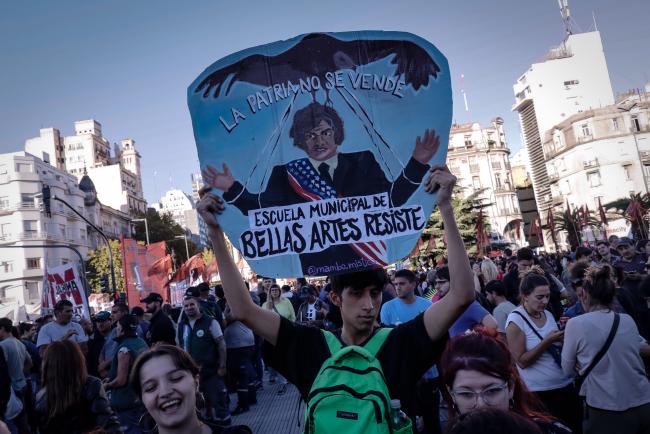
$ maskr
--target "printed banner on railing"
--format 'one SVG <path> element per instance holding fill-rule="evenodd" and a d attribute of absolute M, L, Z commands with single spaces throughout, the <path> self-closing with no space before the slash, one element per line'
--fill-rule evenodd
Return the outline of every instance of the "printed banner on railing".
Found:
<path fill-rule="evenodd" d="M 435 204 L 435 196 L 423 191 L 431 165 L 445 163 L 452 110 L 450 75 L 446 58 L 432 44 L 415 35 L 399 32 L 364 31 L 358 32 L 309 34 L 249 49 L 227 56 L 207 68 L 188 88 L 188 100 L 204 181 L 229 204 L 220 219 L 228 236 L 258 274 L 279 277 L 334 274 L 382 266 L 405 257 L 411 251 Z"/>
<path fill-rule="evenodd" d="M 73 315 L 80 317 L 90 318 L 90 313 L 87 298 L 81 277 L 74 263 L 69 263 L 56 267 L 46 267 L 44 287 L 42 293 L 42 308 L 46 310 L 53 309 L 55 304 L 61 300 L 68 300 L 72 302 L 73 306 Z"/>

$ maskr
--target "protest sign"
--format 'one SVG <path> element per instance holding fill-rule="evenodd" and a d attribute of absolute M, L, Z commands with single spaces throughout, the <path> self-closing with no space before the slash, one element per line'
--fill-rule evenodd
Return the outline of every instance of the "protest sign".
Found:
<path fill-rule="evenodd" d="M 46 267 L 46 281 L 42 293 L 42 298 L 41 305 L 44 310 L 53 309 L 55 304 L 61 300 L 69 300 L 73 305 L 73 315 L 87 318 L 91 318 L 86 293 L 83 285 L 82 280 L 76 267 L 72 262 L 58 267 Z"/>
<path fill-rule="evenodd" d="M 166 254 L 166 243 L 163 241 L 151 244 L 147 246 L 137 243 L 135 239 L 121 239 L 122 249 L 123 269 L 126 287 L 128 305 L 131 306 L 141 305 L 140 300 L 144 298 L 152 291 L 160 294 L 167 303 L 169 299 L 167 294 L 168 274 L 170 270 L 160 264 L 165 262 Z"/>
<path fill-rule="evenodd" d="M 364 31 L 340 33 L 310 34 L 249 49 L 227 56 L 208 67 L 188 88 L 188 100 L 204 181 L 229 204 L 220 221 L 230 239 L 258 274 L 277 277 L 335 274 L 382 266 L 404 257 L 411 251 L 434 206 L 435 196 L 423 192 L 430 165 L 444 164 L 451 121 L 452 105 L 449 69 L 446 59 L 432 44 L 412 34 L 397 32 Z"/>

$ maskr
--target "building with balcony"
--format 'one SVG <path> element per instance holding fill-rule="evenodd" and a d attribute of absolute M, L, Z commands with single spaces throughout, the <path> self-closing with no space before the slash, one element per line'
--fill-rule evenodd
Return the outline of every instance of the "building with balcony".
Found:
<path fill-rule="evenodd" d="M 58 201 L 51 199 L 50 216 L 45 215 L 42 202 L 42 186 L 50 186 L 51 198 L 60 197 L 109 236 L 116 238 L 123 234 L 128 236 L 130 232 L 130 220 L 128 214 L 109 208 L 99 201 L 87 202 L 85 192 L 78 184 L 77 177 L 62 170 L 39 158 L 26 152 L 0 154 L 0 307 L 0 316 L 5 316 L 23 306 L 27 313 L 39 312 L 43 277 L 45 266 L 54 267 L 74 261 L 78 263 L 78 258 L 72 250 L 65 248 L 29 247 L 36 245 L 66 245 L 76 248 L 85 260 L 89 250 L 103 244 L 103 240 L 75 213 Z"/>
<path fill-rule="evenodd" d="M 647 193 L 650 188 L 650 83 L 644 91 L 629 92 L 621 96 L 617 103 L 601 108 L 584 111 L 573 115 L 549 129 L 542 140 L 553 206 L 558 211 L 568 203 L 572 209 L 586 205 L 592 211 L 597 210 L 599 201 L 603 204 L 628 196 L 632 193 Z M 614 228 L 625 228 L 618 222 L 614 222 L 608 230 L 610 234 L 615 232 Z"/>
<path fill-rule="evenodd" d="M 524 141 L 529 157 L 533 187 L 538 208 L 543 213 L 552 206 L 552 197 L 544 152 L 542 144 L 547 132 L 554 126 L 568 119 L 574 114 L 612 105 L 615 101 L 599 31 L 569 35 L 558 47 L 549 50 L 542 62 L 535 63 L 514 83 L 515 102 L 511 110 L 518 112 Z"/>
<path fill-rule="evenodd" d="M 101 124 L 97 120 L 90 119 L 74 122 L 75 135 L 62 137 L 58 129 L 54 128 L 41 129 L 38 137 L 27 139 L 25 143 L 25 150 L 58 168 L 76 176 L 79 181 L 86 174 L 91 177 L 97 189 L 98 198 L 102 203 L 133 216 L 144 214 L 146 210 L 146 202 L 143 195 L 140 164 L 141 157 L 135 146 L 134 139 L 123 139 L 119 145 L 115 143 L 112 154 L 110 142 L 103 136 Z"/>
<path fill-rule="evenodd" d="M 514 227 L 511 222 L 521 218 L 511 173 L 511 166 L 509 158 L 510 151 L 507 145 L 502 118 L 495 118 L 490 127 L 482 127 L 477 123 L 459 125 L 455 124 L 451 127 L 447 160 L 447 164 L 454 175 L 458 177 L 458 183 L 463 189 L 463 196 L 467 197 L 478 192 L 484 203 L 490 204 L 485 210 L 493 234 L 503 235 L 509 240 L 514 242 L 516 237 L 507 227 Z"/>

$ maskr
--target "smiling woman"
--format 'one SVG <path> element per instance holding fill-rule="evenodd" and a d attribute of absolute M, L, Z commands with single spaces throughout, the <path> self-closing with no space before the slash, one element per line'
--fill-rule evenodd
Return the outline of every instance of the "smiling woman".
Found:
<path fill-rule="evenodd" d="M 191 432 L 199 434 L 224 433 L 235 434 L 252 432 L 247 426 L 220 427 L 200 420 L 196 408 L 199 368 L 188 353 L 175 346 L 160 344 L 145 352 L 136 360 L 131 374 L 130 383 L 143 404 L 153 422 L 153 427 L 149 432 L 157 434 L 170 434 Z"/>

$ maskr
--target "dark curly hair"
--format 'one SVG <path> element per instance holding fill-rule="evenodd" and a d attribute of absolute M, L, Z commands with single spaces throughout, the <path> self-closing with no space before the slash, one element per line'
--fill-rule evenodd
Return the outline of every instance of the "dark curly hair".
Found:
<path fill-rule="evenodd" d="M 289 132 L 289 135 L 293 140 L 296 147 L 302 148 L 307 133 L 318 126 L 321 121 L 325 121 L 334 131 L 334 138 L 336 145 L 340 145 L 344 139 L 344 126 L 343 121 L 334 108 L 320 104 L 317 102 L 312 102 L 311 104 L 297 111 L 294 116 L 293 123 Z"/>

